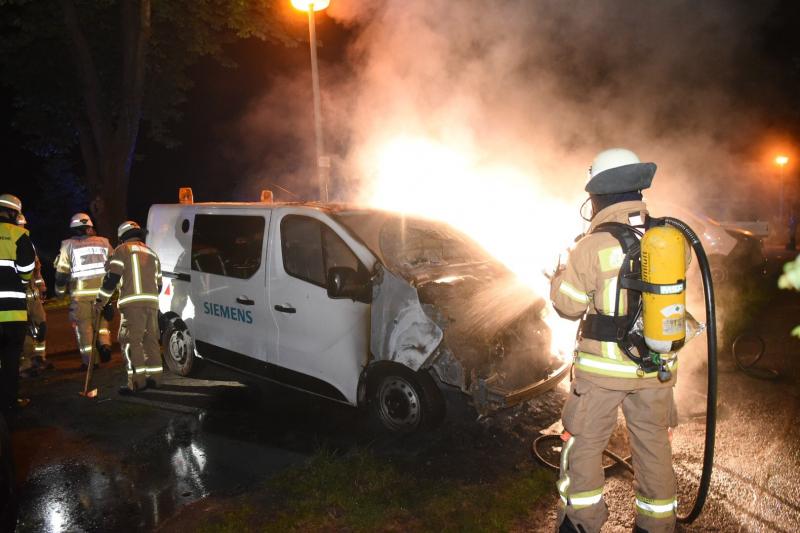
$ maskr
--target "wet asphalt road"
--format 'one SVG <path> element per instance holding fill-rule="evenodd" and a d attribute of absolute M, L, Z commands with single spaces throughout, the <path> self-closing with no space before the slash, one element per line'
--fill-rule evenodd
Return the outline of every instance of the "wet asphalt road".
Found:
<path fill-rule="evenodd" d="M 213 368 L 200 373 L 215 380 L 178 378 L 167 373 L 159 389 L 145 391 L 132 398 L 118 395 L 117 388 L 124 383 L 125 371 L 117 348 L 111 361 L 95 372 L 94 384 L 100 392 L 96 399 L 81 398 L 84 374 L 79 368 L 80 360 L 76 350 L 49 356 L 56 368 L 35 378 L 22 380 L 20 394 L 33 400 L 16 421 L 12 437 L 20 496 L 17 531 L 150 531 L 182 507 L 212 494 L 235 493 L 256 485 L 287 466 L 301 462 L 323 443 L 338 447 L 353 445 L 361 419 L 355 410 L 279 388 L 248 385 L 235 381 L 236 376 Z M 69 350 L 74 346 L 64 310 L 49 314 L 48 323 L 64 322 L 51 328 L 49 346 Z"/>
<path fill-rule="evenodd" d="M 367 443 L 379 452 L 419 458 L 421 468 L 439 468 L 445 476 L 474 471 L 497 476 L 517 462 L 529 460 L 529 442 L 557 419 L 562 395 L 558 391 L 517 410 L 477 423 L 469 410 L 431 435 L 396 441 L 377 442 L 365 434 L 363 420 L 355 410 L 274 387 L 244 385 L 231 376 L 215 375 L 227 381 L 167 377 L 163 386 L 132 400 L 118 396 L 115 390 L 125 377 L 119 354 L 95 374 L 100 397 L 92 401 L 77 396 L 83 385 L 77 352 L 71 351 L 52 357 L 57 369 L 39 377 L 23 381 L 22 391 L 34 401 L 17 420 L 13 441 L 20 495 L 18 531 L 150 531 L 169 521 L 165 531 L 181 530 L 181 513 L 194 512 L 202 501 L 243 493 L 290 465 L 300 464 L 322 445 L 344 450 Z M 692 526 L 679 526 L 679 531 L 800 531 L 800 342 L 787 334 L 800 320 L 800 294 L 777 293 L 768 315 L 752 328 L 767 340 L 767 350 L 760 364 L 780 370 L 781 378 L 774 382 L 756 380 L 735 371 L 728 355 L 722 354 L 717 452 L 711 494 L 703 515 Z M 682 419 L 673 444 L 683 510 L 698 479 L 703 428 L 702 362 L 682 359 L 678 393 Z M 605 493 L 611 515 L 604 531 L 629 531 L 633 520 L 631 476 L 622 470 L 608 475 Z M 528 531 L 552 531 L 555 517 L 556 491 L 533 506 Z M 69 350 L 71 335 L 67 327 L 51 326 L 50 344 Z M 52 313 L 49 322 L 66 321 L 66 314 Z M 688 377 L 700 376 L 700 384 Z"/>

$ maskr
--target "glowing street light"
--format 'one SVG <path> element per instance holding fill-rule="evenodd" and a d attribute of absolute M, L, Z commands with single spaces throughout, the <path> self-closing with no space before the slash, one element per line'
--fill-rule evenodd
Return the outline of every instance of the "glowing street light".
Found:
<path fill-rule="evenodd" d="M 324 202 L 328 202 L 328 180 L 330 169 L 330 158 L 324 155 L 324 144 L 322 127 L 320 97 L 315 20 L 315 13 L 328 7 L 331 0 L 291 0 L 292 5 L 297 9 L 308 13 L 308 17 L 312 79 L 313 104 L 314 112 L 315 133 L 319 199 Z"/>
<path fill-rule="evenodd" d="M 779 167 L 780 194 L 779 213 L 780 220 L 783 222 L 784 216 L 785 192 L 785 188 L 784 169 L 789 161 L 789 157 L 781 154 L 776 156 L 774 160 L 775 164 Z"/>
<path fill-rule="evenodd" d="M 318 0 L 314 1 L 310 0 L 291 0 L 293 7 L 301 11 L 305 11 L 314 12 L 326 9 L 329 6 L 330 2 L 329 0 Z"/>

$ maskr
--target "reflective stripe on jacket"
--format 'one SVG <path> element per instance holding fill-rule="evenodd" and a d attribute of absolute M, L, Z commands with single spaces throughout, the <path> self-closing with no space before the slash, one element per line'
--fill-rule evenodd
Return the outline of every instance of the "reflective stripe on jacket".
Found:
<path fill-rule="evenodd" d="M 94 300 L 100 287 L 105 271 L 105 265 L 112 248 L 107 238 L 92 235 L 71 238 L 62 242 L 60 252 L 55 262 L 56 276 L 56 283 L 55 290 L 57 294 L 65 294 L 68 284 L 71 297 L 76 300 Z"/>
<path fill-rule="evenodd" d="M 593 219 L 586 235 L 579 240 L 570 254 L 566 268 L 555 275 L 551 284 L 551 299 L 555 308 L 564 316 L 576 320 L 587 314 L 613 315 L 617 296 L 617 281 L 624 254 L 618 240 L 607 232 L 590 233 L 594 228 L 605 222 L 618 222 L 631 225 L 641 225 L 646 218 L 647 210 L 643 201 L 628 201 L 615 204 L 600 211 Z M 607 388 L 621 390 L 674 385 L 675 378 L 663 384 L 658 381 L 656 372 L 638 376 L 637 365 L 623 353 L 615 342 L 600 341 L 581 337 L 578 342 L 575 364 L 576 374 Z M 619 315 L 626 314 L 627 291 L 623 289 L 620 293 Z M 673 376 L 677 369 L 676 362 L 673 366 Z"/>
<path fill-rule="evenodd" d="M 27 320 L 27 308 L 26 287 L 30 280 L 35 266 L 35 253 L 27 230 L 13 223 L 2 221 L 0 225 L 0 322 L 14 322 Z"/>
<path fill-rule="evenodd" d="M 108 263 L 107 271 L 97 298 L 101 303 L 107 303 L 114 291 L 119 287 L 119 295 L 118 306 L 122 308 L 131 305 L 135 305 L 158 308 L 158 297 L 160 292 L 162 281 L 160 262 L 156 253 L 140 241 L 128 241 L 118 246 L 114 251 Z"/>

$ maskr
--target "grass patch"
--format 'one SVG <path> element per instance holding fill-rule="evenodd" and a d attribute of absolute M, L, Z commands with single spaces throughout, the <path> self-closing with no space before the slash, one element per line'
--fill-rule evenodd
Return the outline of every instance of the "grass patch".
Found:
<path fill-rule="evenodd" d="M 257 515 L 254 508 L 250 504 L 245 504 L 235 509 L 224 512 L 220 520 L 212 523 L 203 524 L 197 529 L 197 533 L 240 533 L 254 530 L 250 527 Z"/>
<path fill-rule="evenodd" d="M 501 479 L 481 484 L 449 479 L 430 479 L 412 472 L 401 464 L 394 464 L 365 450 L 358 450 L 340 457 L 327 450 L 321 450 L 304 466 L 290 469 L 269 481 L 265 487 L 267 503 L 257 505 L 259 511 L 254 513 L 252 500 L 206 523 L 203 532 L 254 531 L 268 532 L 337 530 L 354 531 L 506 531 L 527 517 L 533 503 L 553 489 L 554 476 L 533 466 L 510 472 Z"/>

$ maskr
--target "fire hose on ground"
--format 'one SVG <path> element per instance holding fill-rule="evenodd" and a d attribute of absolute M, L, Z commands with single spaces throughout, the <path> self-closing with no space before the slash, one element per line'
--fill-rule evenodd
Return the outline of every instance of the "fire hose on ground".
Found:
<path fill-rule="evenodd" d="M 705 434 L 702 471 L 696 496 L 691 509 L 686 515 L 678 515 L 677 520 L 682 523 L 692 523 L 700 514 L 708 495 L 713 465 L 717 409 L 717 332 L 714 293 L 709 262 L 698 236 L 687 224 L 675 218 L 665 217 L 664 221 L 669 225 L 681 231 L 692 247 L 697 258 L 702 279 L 706 314 L 708 371 Z M 555 439 L 561 440 L 561 435 L 542 435 L 533 441 L 532 451 L 537 460 L 552 469 L 557 471 L 559 467 L 545 459 L 539 451 L 541 445 Z M 604 470 L 620 465 L 633 472 L 630 456 L 624 458 L 606 448 L 603 454 L 613 460 L 612 464 L 604 466 Z M 748 368 L 757 362 L 763 352 L 763 348 L 755 360 L 750 362 Z M 734 348 L 734 358 L 739 362 Z"/>
<path fill-rule="evenodd" d="M 776 370 L 768 368 L 758 367 L 754 366 L 761 360 L 765 352 L 766 348 L 765 342 L 761 336 L 754 333 L 747 332 L 738 335 L 732 344 L 731 350 L 734 361 L 738 370 L 751 377 L 762 380 L 773 381 L 779 379 L 780 375 Z M 754 342 L 757 347 L 749 359 L 744 356 L 742 345 L 747 345 L 748 341 Z"/>

